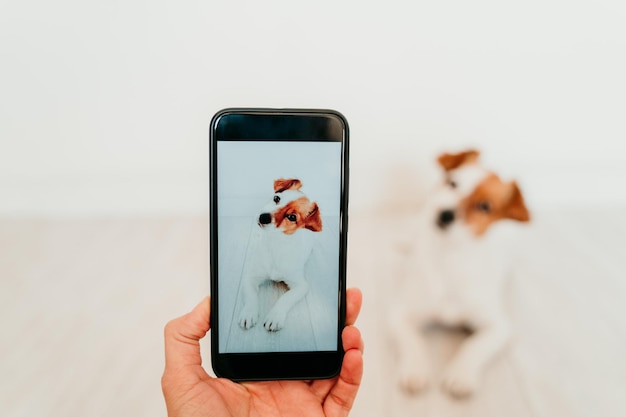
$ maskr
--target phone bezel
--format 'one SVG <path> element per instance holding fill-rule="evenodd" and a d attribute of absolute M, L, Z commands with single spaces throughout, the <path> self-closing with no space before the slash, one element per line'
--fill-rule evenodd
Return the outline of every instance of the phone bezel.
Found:
<path fill-rule="evenodd" d="M 345 325 L 347 237 L 348 216 L 349 134 L 348 123 L 342 114 L 334 110 L 306 109 L 229 108 L 217 112 L 213 117 L 210 124 L 209 154 L 210 162 L 209 216 L 211 295 L 211 356 L 213 370 L 217 376 L 239 381 L 290 379 L 320 379 L 334 377 L 339 373 L 344 354 L 341 337 L 341 333 Z M 342 142 L 341 168 L 340 231 L 338 299 L 338 322 L 337 349 L 333 351 L 242 353 L 219 353 L 219 325 L 218 314 L 219 294 L 218 290 L 217 215 L 217 140 L 322 141 Z"/>

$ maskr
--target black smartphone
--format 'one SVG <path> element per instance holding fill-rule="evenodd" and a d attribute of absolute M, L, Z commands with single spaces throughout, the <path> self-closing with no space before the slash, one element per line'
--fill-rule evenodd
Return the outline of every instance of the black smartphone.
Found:
<path fill-rule="evenodd" d="M 348 123 L 340 113 L 330 110 L 294 109 L 225 109 L 215 115 L 210 124 L 210 220 L 211 334 L 212 367 L 216 375 L 234 380 L 314 379 L 331 378 L 339 373 L 343 357 L 341 333 L 345 324 L 346 258 L 348 211 Z"/>

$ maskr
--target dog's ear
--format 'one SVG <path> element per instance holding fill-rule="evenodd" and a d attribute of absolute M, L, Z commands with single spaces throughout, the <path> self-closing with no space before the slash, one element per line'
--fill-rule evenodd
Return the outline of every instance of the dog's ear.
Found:
<path fill-rule="evenodd" d="M 322 222 L 320 213 L 318 205 L 314 201 L 309 208 L 308 214 L 305 219 L 304 226 L 305 228 L 313 231 L 314 232 L 320 232 L 322 229 Z"/>
<path fill-rule="evenodd" d="M 477 150 L 468 150 L 455 154 L 445 153 L 439 156 L 437 160 L 438 163 L 446 172 L 455 169 L 464 164 L 467 163 L 475 162 L 478 158 L 480 154 Z"/>
<path fill-rule="evenodd" d="M 523 197 L 519 188 L 516 182 L 512 181 L 509 185 L 510 189 L 510 196 L 507 204 L 504 210 L 505 217 L 511 219 L 516 220 L 522 222 L 526 222 L 530 221 L 530 214 L 525 204 Z"/>
<path fill-rule="evenodd" d="M 288 190 L 298 190 L 301 188 L 302 184 L 299 179 L 285 179 L 281 178 L 274 181 L 274 192 L 277 193 L 282 192 Z"/>

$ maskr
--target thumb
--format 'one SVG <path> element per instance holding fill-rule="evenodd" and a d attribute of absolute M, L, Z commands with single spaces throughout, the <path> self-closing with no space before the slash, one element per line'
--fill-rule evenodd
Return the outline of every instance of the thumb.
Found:
<path fill-rule="evenodd" d="M 165 371 L 172 370 L 191 365 L 201 366 L 202 362 L 200 351 L 200 341 L 210 329 L 210 297 L 206 297 L 203 301 L 198 304 L 190 313 L 170 321 L 165 327 L 164 333 L 165 337 Z"/>

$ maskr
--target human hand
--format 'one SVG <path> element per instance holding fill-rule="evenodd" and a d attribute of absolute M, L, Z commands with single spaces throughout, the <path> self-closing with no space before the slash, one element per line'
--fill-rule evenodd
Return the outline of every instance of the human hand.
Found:
<path fill-rule="evenodd" d="M 331 417 L 348 415 L 359 388 L 363 371 L 363 342 L 359 331 L 354 325 L 362 304 L 362 294 L 357 288 L 347 290 L 346 325 L 341 335 L 345 353 L 340 374 L 332 379 L 308 381 L 272 381 L 236 383 L 227 379 L 210 377 L 203 368 L 199 342 L 210 329 L 210 297 L 206 298 L 191 312 L 168 323 L 165 328 L 165 369 L 162 379 L 162 386 L 169 417 L 236 416 L 321 416 Z"/>

